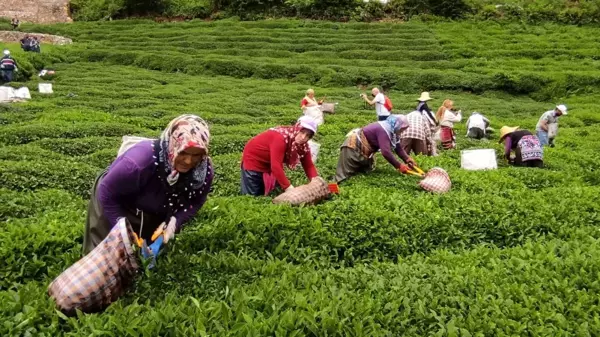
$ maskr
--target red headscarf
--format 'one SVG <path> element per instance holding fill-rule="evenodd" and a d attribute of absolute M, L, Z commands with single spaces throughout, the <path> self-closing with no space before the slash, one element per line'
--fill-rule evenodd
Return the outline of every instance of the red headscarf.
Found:
<path fill-rule="evenodd" d="M 293 126 L 281 126 L 271 129 L 279 133 L 283 136 L 286 145 L 286 149 L 284 159 L 284 163 L 291 169 L 295 169 L 295 168 L 303 157 L 310 151 L 307 142 L 301 145 L 296 143 L 295 140 L 296 136 L 300 133 L 300 131 L 304 128 L 298 123 Z"/>

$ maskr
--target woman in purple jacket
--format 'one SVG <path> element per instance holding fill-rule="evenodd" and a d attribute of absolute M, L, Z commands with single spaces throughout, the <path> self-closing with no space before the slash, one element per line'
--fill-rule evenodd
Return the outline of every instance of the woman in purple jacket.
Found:
<path fill-rule="evenodd" d="M 120 218 L 126 218 L 134 231 L 143 238 L 148 240 L 159 225 L 167 224 L 163 242 L 168 242 L 181 227 L 193 217 L 203 205 L 211 188 L 213 177 L 213 167 L 208 152 L 210 133 L 207 125 L 200 117 L 192 115 L 183 115 L 171 121 L 158 140 L 143 140 L 134 145 L 116 159 L 96 180 L 92 190 L 92 197 L 89 204 L 83 246 L 83 251 L 85 255 L 97 246 L 107 235 Z"/>
<path fill-rule="evenodd" d="M 415 166 L 416 162 L 404 151 L 399 142 L 399 134 L 410 126 L 408 120 L 405 115 L 392 115 L 384 121 L 375 122 L 370 124 L 365 127 L 353 130 L 348 134 L 346 140 L 342 145 L 340 155 L 337 166 L 335 179 L 339 183 L 356 174 L 369 172 L 374 169 L 374 163 L 373 156 L 379 149 L 385 159 L 401 173 L 405 173 L 409 170 L 409 166 Z M 394 156 L 394 151 L 408 166 L 399 162 Z"/>

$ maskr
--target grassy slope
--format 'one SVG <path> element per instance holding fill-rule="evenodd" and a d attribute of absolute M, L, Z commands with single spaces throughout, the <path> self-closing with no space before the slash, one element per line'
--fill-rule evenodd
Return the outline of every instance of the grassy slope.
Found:
<path fill-rule="evenodd" d="M 381 335 L 442 336 L 527 335 L 594 335 L 600 333 L 597 301 L 600 245 L 597 239 L 600 145 L 594 131 L 600 120 L 594 109 L 600 95 L 592 85 L 599 68 L 591 49 L 599 49 L 591 29 L 556 26 L 489 26 L 467 23 L 456 24 L 350 25 L 277 21 L 273 22 L 157 25 L 141 22 L 86 23 L 41 28 L 74 37 L 76 46 L 48 49 L 50 56 L 16 55 L 32 65 L 50 63 L 59 72 L 52 97 L 35 94 L 31 103 L 0 107 L 0 220 L 0 260 L 0 311 L 2 335 L 202 335 Z M 546 150 L 546 170 L 508 168 L 500 160 L 500 169 L 492 172 L 462 172 L 459 151 L 444 152 L 439 158 L 417 158 L 424 168 L 445 167 L 453 179 L 453 192 L 437 197 L 419 191 L 413 178 L 399 176 L 380 157 L 374 174 L 352 178 L 335 200 L 310 208 L 291 208 L 271 205 L 269 199 L 238 197 L 240 152 L 247 138 L 273 125 L 292 122 L 299 114 L 298 102 L 309 84 L 340 106 L 319 131 L 318 140 L 322 145 L 318 168 L 325 178 L 333 174 L 339 147 L 347 131 L 374 120 L 374 111 L 364 109 L 353 84 L 378 80 L 360 76 L 375 73 L 409 74 L 389 93 L 398 110 L 409 112 L 421 87 L 432 88 L 433 106 L 450 96 L 463 111 L 482 111 L 492 119 L 493 126 L 516 125 L 533 129 L 539 115 L 555 103 L 489 90 L 480 95 L 446 90 L 503 73 L 513 77 L 515 71 L 557 80 L 530 93 L 536 98 L 554 84 L 557 92 L 581 93 L 563 100 L 573 109 L 563 120 L 557 148 Z M 156 136 L 171 118 L 186 112 L 198 113 L 211 123 L 214 136 L 210 147 L 218 171 L 213 194 L 200 213 L 163 257 L 157 271 L 143 276 L 134 291 L 101 314 L 65 320 L 59 317 L 44 292 L 49 282 L 79 257 L 87 193 L 95 174 L 113 160 L 122 134 Z M 502 151 L 496 141 L 483 144 L 464 139 L 464 125 L 459 125 L 459 148 L 491 147 Z M 219 76 L 221 68 L 193 65 L 207 61 L 234 67 L 231 77 Z M 287 72 L 291 68 L 329 74 L 330 78 L 306 78 L 301 72 L 290 77 Z M 292 172 L 293 184 L 303 184 L 302 173 Z M 588 81 L 560 82 L 569 77 Z M 286 71 L 269 68 L 279 63 Z"/>

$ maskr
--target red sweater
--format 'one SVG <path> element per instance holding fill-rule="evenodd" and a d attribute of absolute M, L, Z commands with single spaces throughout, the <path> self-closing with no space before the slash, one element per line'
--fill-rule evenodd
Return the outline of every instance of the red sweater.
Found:
<path fill-rule="evenodd" d="M 284 159 L 286 148 L 285 142 L 283 136 L 279 133 L 272 130 L 268 130 L 252 138 L 246 145 L 243 151 L 242 158 L 243 169 L 247 170 L 273 174 L 280 186 L 284 189 L 288 188 L 291 184 L 285 174 L 284 169 Z M 319 175 L 312 161 L 310 150 L 300 161 L 308 178 L 311 179 Z"/>

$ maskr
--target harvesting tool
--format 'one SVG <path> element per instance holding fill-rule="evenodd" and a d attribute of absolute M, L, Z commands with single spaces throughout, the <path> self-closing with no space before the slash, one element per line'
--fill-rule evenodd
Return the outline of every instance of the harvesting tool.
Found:
<path fill-rule="evenodd" d="M 164 237 L 163 235 L 160 235 L 149 247 L 144 239 L 144 241 L 142 247 L 142 256 L 146 259 L 152 259 L 148 266 L 148 269 L 152 269 L 156 264 L 156 259 L 160 252 L 160 249 L 163 243 Z"/>
<path fill-rule="evenodd" d="M 408 170 L 407 173 L 408 174 L 416 176 L 421 177 L 421 178 L 425 176 L 425 172 L 422 169 L 415 165 L 411 166 L 412 170 Z"/>
<path fill-rule="evenodd" d="M 149 246 L 145 239 L 143 239 L 136 234 L 138 233 L 133 233 L 134 238 L 134 242 L 137 246 L 141 248 L 142 257 L 145 259 L 152 259 L 148 266 L 148 269 L 152 269 L 156 264 L 156 258 L 159 254 L 164 241 L 164 237 L 163 233 L 166 227 L 167 226 L 159 226 L 151 238 L 152 242 Z"/>
<path fill-rule="evenodd" d="M 134 232 L 133 234 L 134 238 L 134 242 L 137 246 L 141 248 L 143 244 L 144 240 L 140 238 L 137 234 L 137 233 Z"/>

